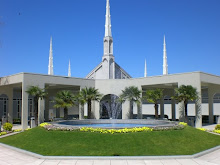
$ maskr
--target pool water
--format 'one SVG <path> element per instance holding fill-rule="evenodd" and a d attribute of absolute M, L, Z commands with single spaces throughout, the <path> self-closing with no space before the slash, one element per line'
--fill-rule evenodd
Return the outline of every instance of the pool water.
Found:
<path fill-rule="evenodd" d="M 94 127 L 98 128 L 96 127 L 101 128 L 127 128 L 142 127 L 147 127 L 152 126 L 154 125 L 146 124 L 132 124 L 128 123 L 130 124 L 117 123 L 113 124 L 115 123 L 105 123 L 107 124 L 103 123 L 105 124 L 78 124 L 73 126 L 82 127 Z"/>

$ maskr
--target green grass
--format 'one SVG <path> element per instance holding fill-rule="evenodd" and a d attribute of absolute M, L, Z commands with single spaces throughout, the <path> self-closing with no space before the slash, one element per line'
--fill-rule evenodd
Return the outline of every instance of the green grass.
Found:
<path fill-rule="evenodd" d="M 220 145 L 220 136 L 211 134 L 206 132 L 195 129 L 187 126 L 185 129 L 181 130 L 160 131 L 146 132 L 142 132 L 122 134 L 105 134 L 86 132 L 79 132 L 57 131 L 47 131 L 44 129 L 39 127 L 11 136 L 0 139 L 0 142 L 40 154 L 45 155 L 52 155 L 56 156 L 60 155 L 71 156 L 111 156 L 115 155 L 126 156 L 133 156 L 156 155 L 187 155 L 192 154 Z"/>

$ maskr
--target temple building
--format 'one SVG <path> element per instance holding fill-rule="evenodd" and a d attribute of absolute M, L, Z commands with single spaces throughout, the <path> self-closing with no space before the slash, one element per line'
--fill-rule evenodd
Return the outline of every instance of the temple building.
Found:
<path fill-rule="evenodd" d="M 29 73 L 19 73 L 3 77 L 0 78 L 0 118 L 6 117 L 9 122 L 21 122 L 23 130 L 28 127 L 28 123 L 31 117 L 34 116 L 34 105 L 33 98 L 26 93 L 27 89 L 31 86 L 38 86 L 46 89 L 48 93 L 48 97 L 43 100 L 39 100 L 39 113 L 39 122 L 49 121 L 52 118 L 63 118 L 63 108 L 54 108 L 54 104 L 53 99 L 58 91 L 65 90 L 70 90 L 74 93 L 78 93 L 82 88 L 89 87 L 94 87 L 100 91 L 104 96 L 100 102 L 92 102 L 92 111 L 94 119 L 99 119 L 112 118 L 106 112 L 106 107 L 119 96 L 126 87 L 135 86 L 142 90 L 142 95 L 144 95 L 146 90 L 151 89 L 159 88 L 163 89 L 164 96 L 160 101 L 159 111 L 160 118 L 167 118 L 171 120 L 179 120 L 181 117 L 181 103 L 177 103 L 170 97 L 174 95 L 174 89 L 182 85 L 191 85 L 196 88 L 201 99 L 196 102 L 190 102 L 188 115 L 192 122 L 196 127 L 201 127 L 203 122 L 210 123 L 219 122 L 220 110 L 220 76 L 210 74 L 201 72 L 195 72 L 172 74 L 168 74 L 168 65 L 165 36 L 163 43 L 163 75 L 149 77 L 147 74 L 147 62 L 145 61 L 143 78 L 133 78 L 122 68 L 116 63 L 113 51 L 113 41 L 111 25 L 110 5 L 108 0 L 106 3 L 105 28 L 105 33 L 103 43 L 104 49 L 100 64 L 93 69 L 85 78 L 79 78 L 71 77 L 71 66 L 69 60 L 68 72 L 68 76 L 56 76 L 53 71 L 53 59 L 52 36 L 50 40 L 48 75 Z M 87 104 L 82 107 L 79 105 L 69 109 L 68 115 L 73 118 L 82 119 L 87 115 Z M 145 101 L 143 101 L 140 108 L 143 118 L 147 118 L 154 115 L 154 105 Z M 116 118 L 121 119 L 127 119 L 129 111 L 129 102 L 125 101 L 122 105 L 116 105 L 121 109 L 120 113 L 116 114 Z M 134 109 L 134 118 L 136 118 L 139 110 L 135 104 Z"/>

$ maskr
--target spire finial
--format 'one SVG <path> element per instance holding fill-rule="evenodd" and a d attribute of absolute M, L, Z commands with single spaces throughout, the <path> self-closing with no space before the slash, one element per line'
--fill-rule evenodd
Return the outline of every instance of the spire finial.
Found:
<path fill-rule="evenodd" d="M 164 34 L 164 38 L 163 49 L 163 75 L 167 75 L 168 73 L 168 69 L 167 58 L 166 45 L 165 36 Z"/>
<path fill-rule="evenodd" d="M 52 37 L 51 35 L 50 41 L 50 45 L 49 56 L 49 60 L 48 71 L 48 75 L 53 75 L 54 74 L 53 71 L 53 56 L 52 43 Z"/>
<path fill-rule="evenodd" d="M 105 37 L 109 36 L 112 37 L 111 28 L 111 22 L 110 7 L 109 0 L 107 0 L 106 3 L 106 18 L 105 22 L 106 20 L 105 25 Z"/>
<path fill-rule="evenodd" d="M 71 77 L 71 69 L 70 60 L 69 60 L 68 73 L 68 77 Z"/>
<path fill-rule="evenodd" d="M 145 68 L 144 77 L 147 77 L 147 69 L 146 58 L 145 60 Z"/>

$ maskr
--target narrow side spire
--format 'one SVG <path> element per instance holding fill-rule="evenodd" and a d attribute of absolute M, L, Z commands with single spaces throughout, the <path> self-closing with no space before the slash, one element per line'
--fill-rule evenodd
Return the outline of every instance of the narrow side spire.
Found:
<path fill-rule="evenodd" d="M 105 37 L 109 37 L 107 36 L 112 37 L 111 28 L 111 22 L 110 7 L 109 0 L 107 0 L 106 3 L 106 15 L 105 30 Z"/>
<path fill-rule="evenodd" d="M 50 41 L 50 45 L 49 56 L 49 60 L 48 71 L 48 75 L 54 75 L 53 70 L 53 56 L 52 43 L 52 37 L 51 35 Z"/>
<path fill-rule="evenodd" d="M 146 58 L 145 60 L 145 68 L 144 77 L 147 77 L 147 69 Z"/>
<path fill-rule="evenodd" d="M 68 73 L 68 77 L 71 77 L 71 69 L 70 60 L 69 60 Z"/>
<path fill-rule="evenodd" d="M 167 75 L 168 73 L 168 69 L 167 58 L 166 45 L 165 36 L 164 34 L 164 38 L 163 49 L 163 75 Z"/>

